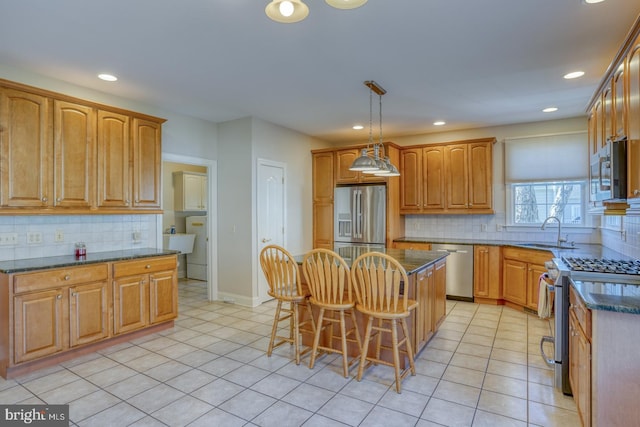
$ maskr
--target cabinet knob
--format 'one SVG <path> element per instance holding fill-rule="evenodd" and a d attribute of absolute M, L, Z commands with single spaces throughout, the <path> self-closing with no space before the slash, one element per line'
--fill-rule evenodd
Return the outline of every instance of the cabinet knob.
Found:
<path fill-rule="evenodd" d="M 128 199 L 126 199 L 125 202 L 126 205 L 129 205 L 130 204 L 130 200 Z"/>
<path fill-rule="evenodd" d="M 65 282 L 66 281 L 70 280 L 71 276 L 69 275 L 65 275 L 64 278 Z"/>
<path fill-rule="evenodd" d="M 61 198 L 59 196 L 56 200 L 57 203 L 60 203 L 61 202 Z"/>
<path fill-rule="evenodd" d="M 135 201 L 135 203 L 139 203 L 139 199 L 136 198 Z"/>
<path fill-rule="evenodd" d="M 77 295 L 77 293 L 76 292 L 72 292 L 71 295 L 72 297 L 76 297 Z"/>
<path fill-rule="evenodd" d="M 141 280 L 140 283 L 142 285 L 143 285 L 147 282 L 145 280 Z"/>
<path fill-rule="evenodd" d="M 633 192 L 634 197 L 635 196 L 639 196 L 640 195 L 640 191 L 639 189 L 635 189 Z"/>
<path fill-rule="evenodd" d="M 57 300 L 58 298 L 58 300 L 62 299 L 62 294 L 58 294 L 56 297 Z"/>
<path fill-rule="evenodd" d="M 145 264 L 145 269 L 150 269 L 151 267 L 151 265 L 147 264 L 146 266 Z"/>
<path fill-rule="evenodd" d="M 46 203 L 48 200 L 48 199 L 46 196 L 42 198 L 42 202 Z"/>

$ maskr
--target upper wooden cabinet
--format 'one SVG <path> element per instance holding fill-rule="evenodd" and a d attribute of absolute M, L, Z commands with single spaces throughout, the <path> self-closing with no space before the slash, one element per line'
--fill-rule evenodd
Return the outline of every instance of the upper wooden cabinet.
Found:
<path fill-rule="evenodd" d="M 0 214 L 133 213 L 141 209 L 147 212 L 160 212 L 161 125 L 164 120 L 102 105 L 6 81 L 0 79 Z"/>
<path fill-rule="evenodd" d="M 438 214 L 493 213 L 492 198 L 492 146 L 496 139 L 485 139 L 448 144 L 438 144 L 400 149 L 400 213 L 405 214 L 425 213 Z"/>
<path fill-rule="evenodd" d="M 638 37 L 633 45 L 628 57 L 627 66 L 628 85 L 627 120 L 626 124 L 628 131 L 628 144 L 627 148 L 628 160 L 627 171 L 628 175 L 627 186 L 629 199 L 640 200 L 640 37 Z"/>
<path fill-rule="evenodd" d="M 43 96 L 0 86 L 0 167 L 1 191 L 0 198 L 2 207 L 31 208 L 47 207 L 52 196 L 51 161 L 53 147 L 51 143 L 52 122 L 49 99 Z"/>
<path fill-rule="evenodd" d="M 349 169 L 355 159 L 361 155 L 361 148 L 348 148 L 350 149 L 336 150 L 335 153 L 335 184 L 352 184 L 372 182 L 386 182 L 383 177 L 367 174 L 357 171 L 351 171 Z"/>

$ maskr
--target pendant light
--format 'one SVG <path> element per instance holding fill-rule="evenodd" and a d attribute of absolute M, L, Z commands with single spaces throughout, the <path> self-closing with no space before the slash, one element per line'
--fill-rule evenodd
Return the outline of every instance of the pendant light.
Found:
<path fill-rule="evenodd" d="M 357 8 L 365 4 L 368 0 L 325 0 L 327 4 L 335 8 L 342 9 L 352 9 Z"/>
<path fill-rule="evenodd" d="M 307 17 L 309 13 L 308 6 L 301 0 L 273 0 L 266 6 L 265 11 L 266 15 L 271 19 L 277 22 L 284 23 L 293 23 L 301 21 Z M 365 4 L 368 0 L 325 0 L 327 4 L 338 9 L 352 9 L 357 8 Z"/>
<path fill-rule="evenodd" d="M 271 19 L 277 22 L 284 23 L 293 23 L 301 21 L 307 17 L 309 13 L 308 6 L 301 0 L 273 0 L 266 6 L 265 11 L 266 15 Z"/>
<path fill-rule="evenodd" d="M 387 92 L 374 81 L 368 80 L 363 83 L 369 88 L 370 100 L 369 142 L 367 147 L 362 149 L 360 157 L 356 158 L 349 169 L 353 171 L 360 171 L 366 174 L 373 174 L 377 176 L 400 176 L 398 169 L 391 163 L 389 157 L 380 155 L 384 150 L 384 146 L 382 142 L 382 96 Z M 378 143 L 373 143 L 372 124 L 372 100 L 373 92 L 379 95 L 379 139 Z"/>

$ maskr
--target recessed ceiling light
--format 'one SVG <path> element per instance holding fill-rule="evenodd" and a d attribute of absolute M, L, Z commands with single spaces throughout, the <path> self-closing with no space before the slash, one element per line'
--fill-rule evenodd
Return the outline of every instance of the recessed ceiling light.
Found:
<path fill-rule="evenodd" d="M 99 78 L 105 81 L 114 82 L 112 81 L 116 81 L 119 79 L 115 76 L 110 74 L 103 73 L 98 75 Z"/>
<path fill-rule="evenodd" d="M 444 121 L 437 121 L 432 124 L 436 126 L 441 126 L 446 124 L 446 122 Z"/>
<path fill-rule="evenodd" d="M 548 108 L 544 108 L 542 111 L 546 113 L 553 112 L 557 111 L 559 109 L 556 107 L 546 107 Z"/>
<path fill-rule="evenodd" d="M 571 72 L 564 75 L 564 79 L 573 79 L 581 77 L 585 74 L 583 71 L 573 71 L 575 72 Z"/>
<path fill-rule="evenodd" d="M 365 127 L 362 125 L 354 125 L 352 128 L 355 130 L 361 130 Z"/>
<path fill-rule="evenodd" d="M 594 4 L 599 3 L 605 1 L 603 0 L 583 0 L 584 3 L 589 4 Z"/>

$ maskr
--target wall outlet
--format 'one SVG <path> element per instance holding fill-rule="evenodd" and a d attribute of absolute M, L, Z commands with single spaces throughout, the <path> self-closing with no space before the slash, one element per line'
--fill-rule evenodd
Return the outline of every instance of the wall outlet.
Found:
<path fill-rule="evenodd" d="M 496 231 L 498 232 L 502 232 L 503 230 L 503 225 L 501 224 L 496 224 Z"/>
<path fill-rule="evenodd" d="M 481 232 L 487 232 L 487 224 L 481 224 Z"/>
<path fill-rule="evenodd" d="M 18 234 L 16 233 L 0 233 L 0 245 L 16 245 L 18 240 Z"/>
<path fill-rule="evenodd" d="M 64 233 L 63 231 L 58 229 L 58 230 L 55 231 L 55 235 L 54 238 L 55 242 L 64 242 Z"/>
<path fill-rule="evenodd" d="M 37 244 L 42 243 L 42 233 L 40 232 L 27 232 L 27 244 Z"/>

